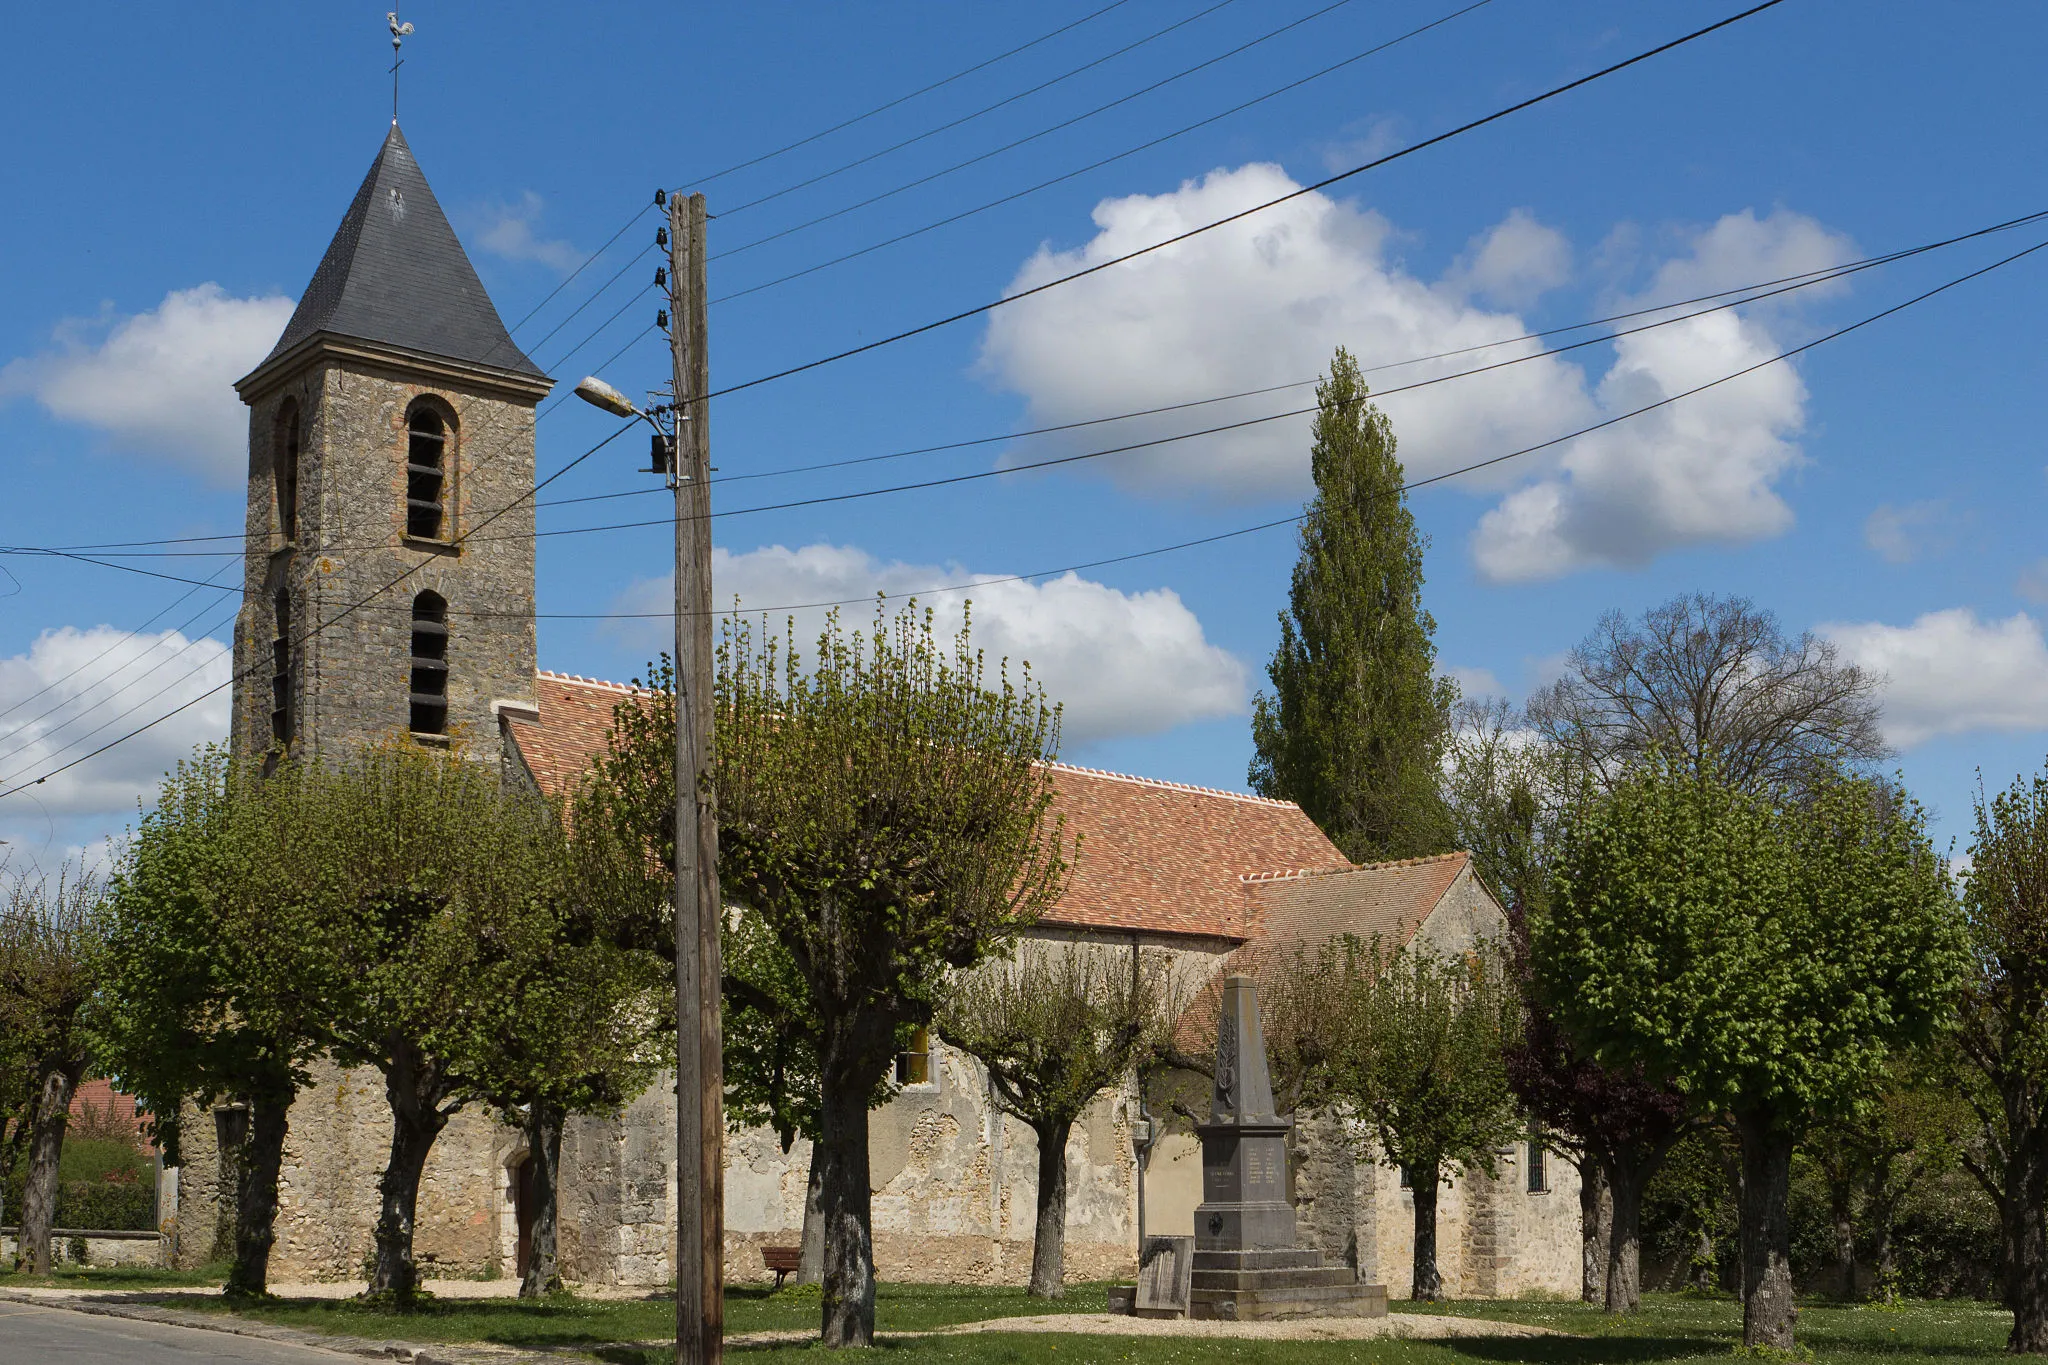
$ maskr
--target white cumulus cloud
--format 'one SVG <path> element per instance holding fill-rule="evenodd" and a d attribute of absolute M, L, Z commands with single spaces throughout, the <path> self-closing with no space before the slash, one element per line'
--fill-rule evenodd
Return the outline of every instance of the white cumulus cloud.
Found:
<path fill-rule="evenodd" d="M 493 204 L 486 209 L 481 230 L 475 239 L 481 248 L 509 260 L 539 263 L 565 274 L 582 264 L 585 255 L 565 240 L 541 238 L 535 231 L 535 225 L 544 214 L 544 202 L 538 194 L 528 189 L 517 205 Z"/>
<path fill-rule="evenodd" d="M 231 384 L 254 368 L 275 344 L 292 312 L 294 301 L 281 296 L 233 297 L 211 282 L 169 293 L 156 309 L 116 320 L 96 342 L 89 339 L 102 325 L 73 320 L 56 329 L 51 349 L 0 367 L 0 399 L 30 395 L 54 417 L 94 428 L 124 451 L 162 456 L 221 483 L 241 478 L 246 468 L 247 412 Z"/>
<path fill-rule="evenodd" d="M 865 601 L 874 592 L 902 593 L 961 583 L 979 583 L 971 592 L 934 593 L 924 600 L 934 609 L 942 636 L 957 631 L 965 604 L 971 599 L 974 643 L 993 660 L 1008 657 L 1014 677 L 1024 661 L 1063 710 L 1063 738 L 1068 745 L 1164 731 L 1184 723 L 1241 714 L 1247 707 L 1247 669 L 1232 653 L 1206 641 L 1200 621 L 1170 588 L 1127 593 L 1070 573 L 1044 582 L 990 582 L 959 567 L 883 562 L 857 547 L 817 544 L 792 549 L 777 545 L 742 553 L 714 549 L 713 592 L 722 606 L 737 596 L 744 610 L 768 612 L 778 632 L 786 616 L 796 617 L 795 638 L 807 654 L 826 612 L 825 607 L 785 610 L 799 604 L 855 600 L 840 612 L 848 626 L 865 625 L 873 609 Z M 623 594 L 622 611 L 662 611 L 672 600 L 669 579 L 645 580 Z M 639 631 L 634 642 L 656 647 L 666 636 L 661 626 Z"/>
<path fill-rule="evenodd" d="M 1776 364 L 1569 443 L 1551 470 L 1510 495 L 1480 521 L 1472 544 L 1481 572 L 1500 582 L 1546 578 L 1595 565 L 1637 567 L 1669 549 L 1689 544 L 1744 542 L 1784 533 L 1794 518 L 1777 487 L 1804 459 L 1796 440 L 1805 423 L 1806 389 L 1792 363 Z M 1712 312 L 1617 340 L 1613 362 L 1595 395 L 1602 416 L 1619 416 L 1762 362 L 1783 350 L 1784 308 Z M 1853 244 L 1803 215 L 1780 210 L 1760 219 L 1751 210 L 1725 216 L 1693 239 L 1686 254 L 1665 263 L 1633 307 L 1655 300 L 1682 299 L 1826 267 L 1851 258 Z"/>
<path fill-rule="evenodd" d="M 1978 731 L 2023 731 L 2048 729 L 2048 646 L 2039 623 L 2023 612 L 2003 620 L 1982 620 L 1969 608 L 1953 608 L 1924 614 L 1905 627 L 1876 623 L 1829 623 L 1816 628 L 1839 644 L 1845 659 L 1883 677 L 1883 723 L 1889 741 L 1902 750 L 1939 736 Z"/>
<path fill-rule="evenodd" d="M 1570 280 L 1573 250 L 1564 234 L 1537 221 L 1527 209 L 1516 209 L 1502 222 L 1473 240 L 1448 277 L 1449 282 L 1500 304 L 1513 307 L 1528 306 L 1544 293 Z"/>
<path fill-rule="evenodd" d="M 1864 524 L 1865 543 L 1883 559 L 1892 564 L 1906 564 L 1925 556 L 1939 554 L 1950 548 L 1954 520 L 1945 501 L 1929 500 L 1900 505 L 1882 504 L 1872 511 Z"/>
<path fill-rule="evenodd" d="M 154 795 L 159 778 L 198 744 L 223 738 L 229 726 L 230 694 L 227 688 L 204 695 L 228 680 L 232 669 L 229 647 L 208 637 L 188 637 L 176 631 L 144 635 L 97 625 L 46 630 L 25 653 L 0 659 L 0 790 L 33 779 L 151 721 L 168 716 L 167 720 L 83 763 L 0 802 L 0 838 L 33 845 L 45 835 L 44 818 L 65 818 L 74 831 L 97 820 L 105 833 L 133 822 L 139 801 Z"/>
<path fill-rule="evenodd" d="M 1384 217 L 1316 192 L 1012 305 L 991 317 L 979 362 L 988 379 L 1025 397 L 1035 427 L 1305 380 L 1325 371 L 1336 346 L 1347 346 L 1365 368 L 1466 347 L 1489 346 L 1482 352 L 1368 375 L 1378 389 L 1540 351 L 1535 341 L 1503 342 L 1529 330 L 1517 314 L 1478 307 L 1469 298 L 1479 286 L 1526 291 L 1562 270 L 1551 232 L 1520 211 L 1474 246 L 1474 255 L 1454 278 L 1435 284 L 1409 275 L 1392 252 L 1394 229 Z M 1465 381 L 1386 398 L 1410 475 L 1436 473 L 1567 430 L 1590 409 L 1580 373 L 1560 360 L 1543 358 Z M 1300 188 L 1278 165 L 1252 164 L 1185 183 L 1172 193 L 1103 200 L 1092 213 L 1097 235 L 1073 251 L 1042 248 L 1017 272 L 1011 293 L 1153 244 Z M 1309 488 L 1307 417 L 1297 417 L 1105 459 L 1098 472 L 1137 490 L 1283 496 Z M 1313 405 L 1312 389 L 1301 389 L 1094 429 L 1065 443 L 1072 449 L 1099 448 Z"/>

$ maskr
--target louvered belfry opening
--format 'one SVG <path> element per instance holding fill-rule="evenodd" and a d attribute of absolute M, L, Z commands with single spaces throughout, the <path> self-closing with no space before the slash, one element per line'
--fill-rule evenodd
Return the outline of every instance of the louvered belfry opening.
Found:
<path fill-rule="evenodd" d="M 270 714 L 271 730 L 274 743 L 287 746 L 293 738 L 293 724 L 290 667 L 291 627 L 290 597 L 288 591 L 280 590 L 274 599 L 273 610 L 275 630 L 272 645 L 272 706 Z"/>
<path fill-rule="evenodd" d="M 296 403 L 288 403 L 282 413 L 273 453 L 273 471 L 279 530 L 282 540 L 287 544 L 295 543 L 299 462 L 301 437 L 299 412 Z"/>
<path fill-rule="evenodd" d="M 414 411 L 408 422 L 407 505 L 407 534 L 415 539 L 444 540 L 446 473 L 448 430 L 441 416 L 431 408 L 421 407 Z"/>
<path fill-rule="evenodd" d="M 447 663 L 449 638 L 446 601 L 434 592 L 422 592 L 414 599 L 412 619 L 410 706 L 410 730 L 416 734 L 441 735 L 447 733 Z"/>

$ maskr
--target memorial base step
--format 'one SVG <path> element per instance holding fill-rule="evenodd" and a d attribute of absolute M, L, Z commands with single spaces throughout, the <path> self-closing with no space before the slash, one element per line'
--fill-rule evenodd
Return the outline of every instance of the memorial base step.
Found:
<path fill-rule="evenodd" d="M 1199 1288 L 1192 1290 L 1189 1317 L 1203 1320 L 1257 1321 L 1298 1318 L 1379 1317 L 1387 1315 L 1387 1293 L 1383 1285 L 1354 1282 L 1346 1284 L 1311 1287 L 1236 1290 Z"/>

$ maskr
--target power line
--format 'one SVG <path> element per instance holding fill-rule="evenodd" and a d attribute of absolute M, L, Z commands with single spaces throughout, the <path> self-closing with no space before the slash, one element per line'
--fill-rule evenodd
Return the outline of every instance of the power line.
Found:
<path fill-rule="evenodd" d="M 976 206 L 789 273 L 725 294 L 711 301 L 714 305 L 768 290 L 1005 205 L 1161 145 L 1319 79 L 1428 32 L 1484 6 L 1492 0 L 1477 0 L 1438 18 L 1343 59 L 1338 62 L 1221 111 L 1095 161 Z"/>
<path fill-rule="evenodd" d="M 605 243 L 587 257 L 508 330 L 515 332 L 525 325 L 584 271 L 600 257 L 643 217 L 652 204 L 643 204 Z"/>
<path fill-rule="evenodd" d="M 1103 16 L 1120 7 L 1130 0 L 1113 0 L 1113 2 L 1035 39 L 870 109 L 865 112 L 771 151 L 731 165 L 707 175 L 683 182 L 695 189 L 731 174 L 808 145 L 925 94 L 929 93 L 1026 51 Z"/>
<path fill-rule="evenodd" d="M 689 397 L 691 403 L 744 391 L 906 340 L 992 311 L 1224 226 L 1458 137 L 1690 43 L 1785 2 L 1781 0 L 1764 0 L 1738 13 L 1402 149 L 1322 179 L 1278 197 L 1138 249 L 1029 288 L 886 337 L 743 382 Z"/>
<path fill-rule="evenodd" d="M 1045 137 L 1149 94 L 1262 44 L 1345 5 L 1352 0 L 1339 0 L 1192 66 L 1183 69 L 1094 108 L 875 195 L 715 254 L 713 260 L 734 256 L 901 194 Z M 1490 1 L 1480 0 L 1471 9 Z M 739 210 L 727 210 L 727 216 Z"/>
<path fill-rule="evenodd" d="M 1740 307 L 1794 289 L 1830 283 L 1854 274 L 2048 219 L 2048 208 L 1963 233 L 1834 265 L 1675 300 L 1668 300 L 1583 321 L 1364 367 L 1360 373 L 1373 374 L 1457 357 L 1722 300 L 1721 308 Z M 816 472 L 999 443 L 1174 412 L 1311 386 L 1320 382 L 1319 376 L 1301 380 L 1017 431 L 837 460 L 722 476 L 713 482 L 728 483 Z M 111 568 L 122 568 L 106 559 L 241 555 L 241 549 L 216 551 L 120 553 L 152 546 L 244 541 L 247 533 L 56 546 L 0 548 L 0 553 L 62 554 Z M 641 496 L 663 490 L 650 486 L 625 491 L 536 501 L 536 507 L 555 507 Z M 1590 343 L 1579 343 L 1514 358 L 1501 364 L 1544 358 Z M 1483 372 L 1495 365 L 1433 378 L 1427 384 Z M 1645 330 L 1637 327 L 1594 339 L 1603 342 Z M 1719 308 L 1663 320 L 1676 323 Z M 1405 391 L 1405 387 L 1378 391 L 1376 398 Z M 655 330 L 651 326 L 627 343 L 628 347 Z M 332 548 L 373 548 L 369 541 L 359 545 Z"/>
<path fill-rule="evenodd" d="M 1208 7 L 1156 30 L 1135 41 L 1033 86 L 978 109 L 972 112 L 931 128 L 876 151 L 842 164 L 829 170 L 816 174 L 740 204 L 723 210 L 720 217 L 728 217 L 753 208 L 829 179 L 903 149 L 941 133 L 963 125 L 987 114 L 1059 84 L 1076 76 L 1159 39 L 1189 24 L 1193 23 L 1237 2 L 1237 0 L 1219 0 Z M 1290 28 L 1317 16 L 1351 2 L 1351 0 L 1335 0 L 1331 5 L 1285 27 Z M 753 246 L 775 238 L 769 237 L 740 248 L 735 248 L 708 258 L 716 260 L 719 256 L 733 254 L 737 251 L 749 249 Z M 1114 103 L 1121 103 L 1145 91 L 1140 91 Z M 777 238 L 787 233 L 776 233 Z M 1178 79 L 1177 75 L 1167 80 Z M 1284 32 L 1285 28 L 1274 32 Z M 1102 112 L 1098 109 L 1090 113 Z M 1043 132 L 1033 136 L 1042 136 Z M 1106 105 L 1104 109 L 1114 106 Z M 1146 89 L 1158 88 L 1154 86 Z M 1083 118 L 1091 115 L 1079 116 Z M 1264 38 L 1255 41 L 1264 41 Z M 788 229 L 794 231 L 799 229 Z"/>
<path fill-rule="evenodd" d="M 228 679 L 144 724 L 26 783 L 20 783 L 0 791 L 0 800 L 43 782 L 85 762 L 147 731 L 246 677 L 256 676 L 259 670 L 253 667 L 230 675 Z M 636 425 L 629 421 L 622 424 L 610 435 L 564 465 L 534 487 L 481 521 L 475 529 L 480 530 L 533 497 L 538 491 L 566 474 Z M 405 570 L 388 582 L 290 642 L 289 648 L 296 648 L 352 615 L 426 566 L 424 562 Z M 471 536 L 458 537 L 457 544 L 467 543 Z"/>

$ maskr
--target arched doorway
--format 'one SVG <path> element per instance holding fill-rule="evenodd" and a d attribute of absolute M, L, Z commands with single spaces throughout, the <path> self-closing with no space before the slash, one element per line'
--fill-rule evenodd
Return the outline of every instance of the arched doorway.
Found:
<path fill-rule="evenodd" d="M 516 1231 L 515 1252 L 515 1275 L 523 1280 L 530 1261 L 536 1200 L 533 1184 L 533 1164 L 529 1155 L 523 1153 L 508 1166 L 508 1183 L 514 1209 Z"/>

